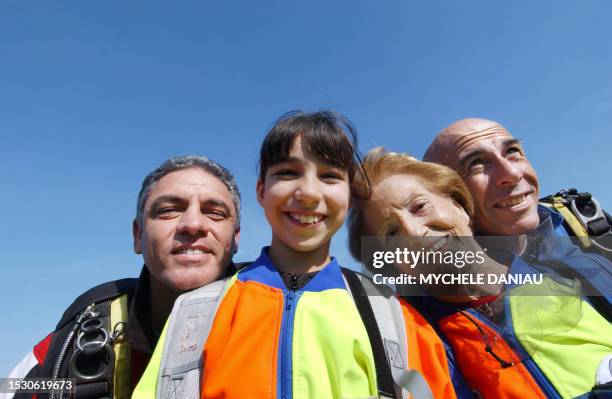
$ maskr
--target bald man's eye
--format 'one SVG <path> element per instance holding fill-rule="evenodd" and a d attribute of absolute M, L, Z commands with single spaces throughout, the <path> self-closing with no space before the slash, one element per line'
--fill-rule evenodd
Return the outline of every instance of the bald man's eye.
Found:
<path fill-rule="evenodd" d="M 509 147 L 506 151 L 506 157 L 513 160 L 518 160 L 523 158 L 524 156 L 522 148 L 521 148 L 517 146 L 511 146 L 513 147 Z"/>
<path fill-rule="evenodd" d="M 473 160 L 472 160 L 468 163 L 467 170 L 468 173 L 477 173 L 483 170 L 484 166 L 484 160 L 480 159 L 481 158 L 477 158 Z"/>

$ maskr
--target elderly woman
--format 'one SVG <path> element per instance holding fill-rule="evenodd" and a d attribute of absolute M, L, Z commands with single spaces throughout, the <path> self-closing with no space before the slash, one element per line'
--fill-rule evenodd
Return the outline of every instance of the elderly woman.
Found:
<path fill-rule="evenodd" d="M 594 386 L 605 381 L 605 374 L 612 352 L 612 327 L 579 293 L 579 288 L 566 283 L 551 271 L 542 280 L 540 271 L 516 256 L 511 257 L 504 265 L 492 259 L 471 237 L 470 219 L 474 209 L 472 199 L 460 176 L 447 167 L 419 161 L 405 154 L 395 153 L 376 148 L 367 154 L 363 164 L 370 183 L 362 178 L 361 185 L 371 184 L 372 194 L 370 199 L 354 204 L 349 217 L 349 244 L 351 253 L 371 271 L 380 272 L 372 267 L 372 253 L 384 251 L 398 255 L 400 243 L 410 243 L 410 239 L 400 240 L 406 236 L 419 238 L 421 247 L 415 252 L 457 251 L 458 247 L 480 253 L 481 258 L 473 258 L 471 264 L 461 268 L 460 274 L 496 276 L 493 285 L 475 279 L 467 284 L 448 285 L 446 291 L 440 289 L 444 284 L 431 284 L 425 288 L 435 295 L 408 299 L 431 318 L 454 351 L 457 363 L 470 386 L 482 396 L 494 398 L 516 398 L 577 397 L 590 392 Z M 442 268 L 440 258 L 431 264 L 409 265 L 398 256 L 390 256 L 400 272 L 413 276 L 420 274 L 458 274 L 457 268 Z M 368 243 L 367 236 L 374 237 L 374 244 L 362 249 L 362 243 Z M 508 283 L 509 277 L 531 276 L 531 279 L 511 279 L 515 284 Z M 516 281 L 528 281 L 532 284 L 521 284 Z"/>

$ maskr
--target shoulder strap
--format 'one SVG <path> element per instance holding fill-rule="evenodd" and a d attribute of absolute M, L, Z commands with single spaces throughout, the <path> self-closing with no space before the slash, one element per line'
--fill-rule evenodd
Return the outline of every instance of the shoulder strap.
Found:
<path fill-rule="evenodd" d="M 134 290 L 138 280 L 137 278 L 127 278 L 104 283 L 90 289 L 78 297 L 66 310 L 56 327 L 56 330 L 60 329 L 77 315 L 83 311 L 88 305 L 117 297 L 123 294 Z"/>
<path fill-rule="evenodd" d="M 372 349 L 375 362 L 379 397 L 386 398 L 406 398 L 410 392 L 412 398 L 423 399 L 434 398 L 426 381 L 418 371 L 408 368 L 408 350 L 404 319 L 400 303 L 389 288 L 376 285 L 367 277 L 349 269 L 342 268 L 342 272 L 366 328 Z"/>
<path fill-rule="evenodd" d="M 112 300 L 110 306 L 110 332 L 117 333 L 114 343 L 113 349 L 115 354 L 115 363 L 113 379 L 113 399 L 125 399 L 130 397 L 131 372 L 131 353 L 130 346 L 125 333 L 128 321 L 128 294 L 124 294 Z"/>
<path fill-rule="evenodd" d="M 380 397 L 396 398 L 395 388 L 389 364 L 385 355 L 385 351 L 381 334 L 378 327 L 371 304 L 357 274 L 346 268 L 342 268 L 342 272 L 351 291 L 353 299 L 367 331 L 374 358 L 377 381 L 378 392 Z"/>
<path fill-rule="evenodd" d="M 176 301 L 168 321 L 168 327 L 161 359 L 161 365 L 157 381 L 156 397 L 167 399 L 179 397 L 189 399 L 199 398 L 200 384 L 200 373 L 204 366 L 202 356 L 203 349 L 211 329 L 218 308 L 224 293 L 234 279 L 230 278 L 225 278 L 180 296 Z"/>

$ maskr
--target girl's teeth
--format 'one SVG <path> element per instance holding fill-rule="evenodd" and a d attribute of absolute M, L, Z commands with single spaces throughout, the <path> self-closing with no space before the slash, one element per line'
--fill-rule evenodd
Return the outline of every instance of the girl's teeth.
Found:
<path fill-rule="evenodd" d="M 322 216 L 318 215 L 301 215 L 291 214 L 291 217 L 295 220 L 305 224 L 313 224 L 319 222 L 322 218 Z"/>

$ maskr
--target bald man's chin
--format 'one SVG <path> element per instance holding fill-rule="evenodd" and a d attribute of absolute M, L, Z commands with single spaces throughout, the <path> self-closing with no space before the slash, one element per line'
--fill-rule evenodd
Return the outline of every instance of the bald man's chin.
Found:
<path fill-rule="evenodd" d="M 537 202 L 523 208 L 525 209 L 511 207 L 490 209 L 485 220 L 476 220 L 476 229 L 480 235 L 505 236 L 516 236 L 525 234 L 537 228 L 540 222 L 539 216 L 537 210 Z"/>

